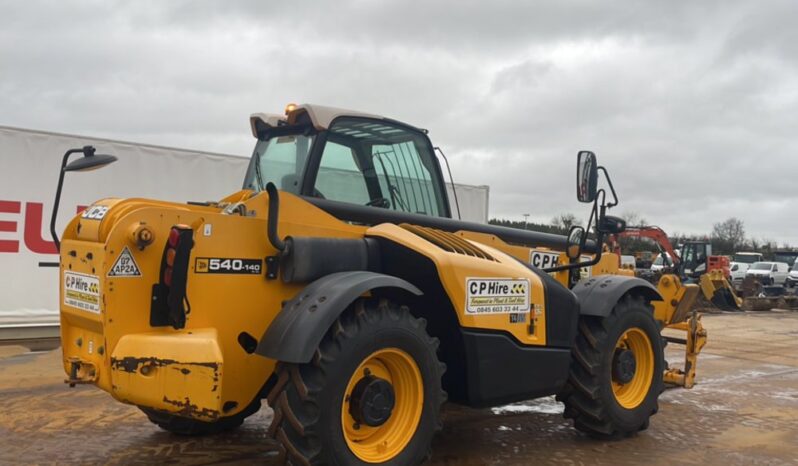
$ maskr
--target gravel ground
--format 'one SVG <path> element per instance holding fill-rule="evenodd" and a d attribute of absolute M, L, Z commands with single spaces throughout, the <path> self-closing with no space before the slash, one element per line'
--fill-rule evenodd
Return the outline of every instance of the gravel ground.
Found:
<path fill-rule="evenodd" d="M 652 420 L 650 429 L 636 436 L 619 442 L 596 442 L 576 432 L 561 416 L 562 405 L 548 398 L 480 411 L 450 405 L 444 410 L 445 427 L 434 443 L 433 465 L 518 465 L 537 464 L 578 465 L 609 464 L 688 465 L 692 464 L 755 465 L 798 464 L 798 312 L 774 311 L 769 312 L 706 315 L 703 321 L 709 332 L 709 342 L 700 359 L 698 384 L 693 390 L 669 389 L 660 398 L 660 411 Z M 64 384 L 59 351 L 24 353 L 19 348 L 0 347 L 0 463 L 17 464 L 124 464 L 147 463 L 170 464 L 275 464 L 275 445 L 265 438 L 272 411 L 265 407 L 234 433 L 202 438 L 182 438 L 163 432 L 148 422 L 137 408 L 118 403 L 100 390 L 85 385 L 70 389 Z M 680 360 L 675 348 L 669 348 L 668 359 L 675 363 Z"/>

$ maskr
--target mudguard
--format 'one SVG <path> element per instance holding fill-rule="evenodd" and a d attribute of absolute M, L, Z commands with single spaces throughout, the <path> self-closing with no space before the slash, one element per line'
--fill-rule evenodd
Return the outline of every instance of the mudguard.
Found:
<path fill-rule="evenodd" d="M 366 271 L 351 271 L 334 273 L 318 279 L 307 286 L 291 300 L 285 303 L 282 309 L 265 332 L 256 349 L 256 354 L 279 361 L 294 363 L 305 363 L 310 362 L 325 333 L 347 307 L 365 292 L 377 289 L 391 288 L 403 290 L 418 296 L 423 294 L 417 287 L 402 279 L 388 275 Z"/>
<path fill-rule="evenodd" d="M 657 301 L 663 299 L 655 287 L 650 283 L 642 279 L 635 277 L 615 275 L 602 275 L 580 281 L 572 290 L 579 300 L 580 306 L 580 314 L 604 317 L 608 315 L 621 297 L 628 293 L 638 294 L 650 301 Z"/>

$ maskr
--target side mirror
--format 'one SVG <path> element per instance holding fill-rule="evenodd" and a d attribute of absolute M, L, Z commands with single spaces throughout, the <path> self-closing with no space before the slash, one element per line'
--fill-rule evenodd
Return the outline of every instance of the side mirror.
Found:
<path fill-rule="evenodd" d="M 88 171 L 98 169 L 111 163 L 115 162 L 117 159 L 114 155 L 95 154 L 95 149 L 91 146 L 86 146 L 80 150 L 85 155 L 81 158 L 74 160 L 62 168 L 63 172 L 78 171 Z"/>
<path fill-rule="evenodd" d="M 626 227 L 626 222 L 622 218 L 613 216 L 605 215 L 600 218 L 598 222 L 597 229 L 600 233 L 607 234 L 617 234 L 625 231 Z"/>
<path fill-rule="evenodd" d="M 577 198 L 579 202 L 586 203 L 594 202 L 597 192 L 598 167 L 595 154 L 589 151 L 579 151 L 577 159 Z"/>
<path fill-rule="evenodd" d="M 65 173 L 75 171 L 86 171 L 98 169 L 116 161 L 117 157 L 110 155 L 103 155 L 99 154 L 95 155 L 95 148 L 92 146 L 85 146 L 81 148 L 71 149 L 66 152 L 63 157 L 50 222 L 50 232 L 56 247 L 60 252 L 60 241 L 56 232 L 55 227 L 58 210 L 59 208 Z M 67 163 L 71 155 L 77 153 L 82 153 L 83 157 Z M 40 266 L 58 266 L 58 263 L 40 263 Z"/>
<path fill-rule="evenodd" d="M 572 261 L 577 260 L 581 255 L 585 240 L 585 231 L 583 227 L 579 226 L 572 226 L 568 235 L 566 253 L 567 257 Z"/>

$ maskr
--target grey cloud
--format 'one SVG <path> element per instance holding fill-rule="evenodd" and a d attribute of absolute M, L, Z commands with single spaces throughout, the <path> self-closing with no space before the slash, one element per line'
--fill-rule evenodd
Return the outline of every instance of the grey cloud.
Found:
<path fill-rule="evenodd" d="M 798 162 L 793 134 L 798 126 L 797 58 L 798 30 L 791 25 L 798 12 L 795 2 L 591 2 L 587 1 L 407 2 L 252 2 L 2 2 L 0 10 L 0 124 L 86 134 L 247 155 L 252 145 L 246 117 L 253 111 L 280 111 L 288 101 L 323 103 L 384 114 L 430 129 L 433 141 L 445 149 L 457 181 L 491 185 L 491 213 L 519 219 L 524 212 L 543 222 L 560 212 L 586 213 L 587 209 L 576 202 L 572 184 L 576 150 L 593 149 L 611 172 L 622 198 L 621 210 L 635 211 L 670 231 L 709 232 L 713 223 L 733 215 L 744 219 L 749 234 L 798 244 L 798 219 L 788 213 L 796 205 Z"/>

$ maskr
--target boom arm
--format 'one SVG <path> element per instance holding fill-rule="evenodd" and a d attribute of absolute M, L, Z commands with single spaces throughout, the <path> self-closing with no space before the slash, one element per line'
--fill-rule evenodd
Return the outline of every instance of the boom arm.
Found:
<path fill-rule="evenodd" d="M 667 234 L 660 228 L 656 226 L 640 226 L 638 227 L 627 227 L 624 231 L 620 233 L 612 240 L 616 247 L 613 248 L 617 250 L 617 239 L 621 237 L 642 238 L 648 238 L 654 240 L 659 246 L 662 249 L 670 255 L 674 262 L 674 265 L 678 265 L 681 261 L 680 257 L 676 252 L 669 240 Z"/>

